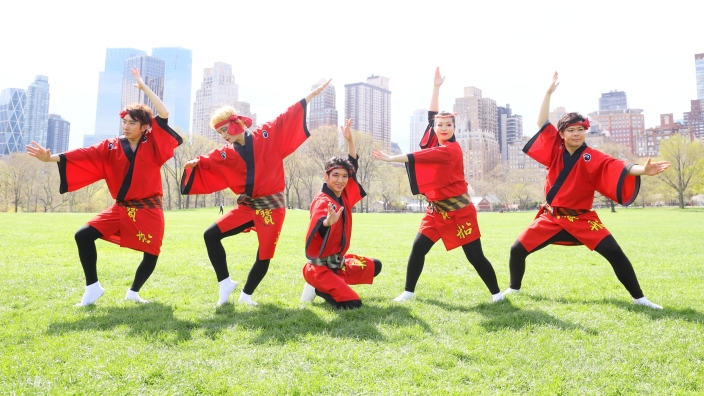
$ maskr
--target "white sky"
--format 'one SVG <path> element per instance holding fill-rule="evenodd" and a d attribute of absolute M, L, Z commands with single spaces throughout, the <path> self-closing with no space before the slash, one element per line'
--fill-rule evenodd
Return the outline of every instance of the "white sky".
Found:
<path fill-rule="evenodd" d="M 132 47 L 150 52 L 153 47 L 179 46 L 193 50 L 193 91 L 199 87 L 203 69 L 218 61 L 230 63 L 240 88 L 240 100 L 250 102 L 260 122 L 269 120 L 309 92 L 312 85 L 322 78 L 332 78 L 338 95 L 337 106 L 341 123 L 344 116 L 344 84 L 363 81 L 372 74 L 390 77 L 392 116 L 392 140 L 407 152 L 410 114 L 415 109 L 428 107 L 434 69 L 438 65 L 446 78 L 440 94 L 440 107 L 451 111 L 454 98 L 462 96 L 464 86 L 476 86 L 501 106 L 509 102 L 515 113 L 524 116 L 524 134 L 533 134 L 537 111 L 553 71 L 560 71 L 561 82 L 550 107 L 565 106 L 567 110 L 587 113 L 597 110 L 600 93 L 612 90 L 626 91 L 630 108 L 644 108 L 647 127 L 658 125 L 660 113 L 673 113 L 678 120 L 696 97 L 694 54 L 704 52 L 704 2 L 696 0 L 644 1 L 473 1 L 367 1 L 209 1 L 50 1 L 22 0 L 2 3 L 0 18 L 1 43 L 0 88 L 27 88 L 39 73 L 50 77 L 50 110 L 71 122 L 71 148 L 81 146 L 83 134 L 94 133 L 98 79 L 108 47 Z"/>

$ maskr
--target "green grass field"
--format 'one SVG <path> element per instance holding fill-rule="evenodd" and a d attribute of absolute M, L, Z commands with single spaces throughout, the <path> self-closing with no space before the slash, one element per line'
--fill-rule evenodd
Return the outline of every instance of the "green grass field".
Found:
<path fill-rule="evenodd" d="M 106 293 L 93 307 L 75 308 L 85 285 L 72 234 L 93 214 L 0 214 L 0 394 L 510 394 L 704 394 L 704 210 L 619 208 L 615 214 L 603 209 L 599 214 L 631 260 L 647 298 L 666 307 L 662 312 L 635 305 L 604 259 L 584 247 L 551 246 L 529 256 L 522 292 L 499 304 L 489 304 L 490 294 L 458 248 L 447 253 L 440 242 L 430 252 L 413 301 L 402 304 L 390 302 L 403 288 L 407 257 L 421 214 L 356 214 L 351 252 L 380 258 L 385 266 L 373 285 L 355 286 L 365 305 L 356 311 L 333 311 L 318 297 L 312 305 L 298 303 L 302 287 L 303 243 L 308 214 L 304 211 L 289 211 L 276 254 L 267 276 L 253 295 L 259 307 L 228 304 L 216 310 L 217 286 L 201 235 L 217 216 L 217 208 L 166 213 L 166 234 L 157 269 L 139 294 L 153 302 L 144 306 L 122 301 L 142 254 L 98 241 L 98 274 Z M 508 287 L 508 248 L 535 213 L 479 213 L 484 251 L 496 269 L 501 289 Z M 251 233 L 224 239 L 232 279 L 243 285 L 256 251 L 256 237 Z"/>

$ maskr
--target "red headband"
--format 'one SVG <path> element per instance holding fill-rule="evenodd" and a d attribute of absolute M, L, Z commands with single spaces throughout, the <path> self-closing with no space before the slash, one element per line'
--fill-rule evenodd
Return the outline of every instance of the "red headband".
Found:
<path fill-rule="evenodd" d="M 567 125 L 564 129 L 566 129 L 570 127 L 571 126 L 582 126 L 585 130 L 589 129 L 590 125 L 590 123 L 588 119 L 584 119 L 583 121 L 572 123 Z"/>
<path fill-rule="evenodd" d="M 128 113 L 128 111 L 126 110 L 122 110 L 119 114 L 121 119 L 125 119 L 124 118 Z"/>
<path fill-rule="evenodd" d="M 252 124 L 252 119 L 248 117 L 239 115 L 234 115 L 234 114 L 226 119 L 214 125 L 214 127 L 216 130 L 226 124 L 230 124 L 228 126 L 227 133 L 231 135 L 237 135 L 243 133 L 244 129 L 242 125 L 237 121 L 241 121 L 249 128 Z"/>
<path fill-rule="evenodd" d="M 454 117 L 457 115 L 454 113 L 448 113 L 450 114 L 446 114 L 440 115 L 441 114 L 436 114 L 434 118 L 449 118 Z"/>

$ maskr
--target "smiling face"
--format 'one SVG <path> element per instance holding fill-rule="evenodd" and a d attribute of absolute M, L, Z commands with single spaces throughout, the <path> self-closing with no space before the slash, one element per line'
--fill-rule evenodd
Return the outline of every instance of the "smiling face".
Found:
<path fill-rule="evenodd" d="M 573 152 L 580 147 L 584 143 L 586 134 L 586 130 L 583 126 L 579 125 L 571 125 L 564 129 L 564 131 L 560 131 L 560 135 L 564 141 L 565 147 L 569 152 Z"/>
<path fill-rule="evenodd" d="M 347 170 L 343 168 L 336 168 L 327 173 L 324 174 L 324 180 L 328 188 L 339 198 L 348 182 L 349 178 L 349 174 Z"/>
<path fill-rule="evenodd" d="M 145 124 L 140 124 L 139 121 L 135 120 L 127 113 L 122 120 L 122 129 L 123 133 L 127 140 L 133 143 L 138 142 L 144 132 L 148 129 L 149 125 Z"/>
<path fill-rule="evenodd" d="M 455 129 L 454 123 L 452 117 L 439 117 L 435 117 L 434 129 L 437 137 L 440 144 L 443 144 L 451 139 L 454 135 Z"/>

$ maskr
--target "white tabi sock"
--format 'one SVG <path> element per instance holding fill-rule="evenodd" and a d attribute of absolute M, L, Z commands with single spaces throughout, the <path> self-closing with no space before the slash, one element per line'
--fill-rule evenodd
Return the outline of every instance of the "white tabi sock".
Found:
<path fill-rule="evenodd" d="M 130 289 L 129 289 L 126 294 L 125 299 L 127 301 L 134 301 L 140 303 L 149 303 L 149 301 L 141 298 L 139 295 L 139 292 L 134 291 Z"/>
<path fill-rule="evenodd" d="M 103 295 L 104 291 L 99 282 L 100 281 L 96 281 L 96 282 L 90 285 L 86 286 L 85 290 L 80 303 L 77 303 L 76 306 L 86 306 L 92 304 L 96 301 Z"/>
<path fill-rule="evenodd" d="M 640 297 L 642 298 L 634 299 L 634 304 L 645 306 L 654 309 L 662 310 L 664 308 L 663 307 L 650 301 L 645 297 Z"/>
<path fill-rule="evenodd" d="M 504 294 L 500 292 L 499 293 L 493 294 L 492 295 L 492 303 L 500 302 L 500 301 L 504 300 Z"/>
<path fill-rule="evenodd" d="M 513 289 L 509 287 L 509 288 L 502 292 L 502 294 L 505 298 L 505 296 L 511 294 L 515 294 L 520 293 L 520 289 Z"/>
<path fill-rule="evenodd" d="M 237 282 L 233 281 L 228 277 L 219 282 L 219 298 L 217 303 L 217 307 L 226 303 L 227 303 L 230 295 L 236 288 L 238 284 Z"/>
<path fill-rule="evenodd" d="M 316 297 L 315 288 L 311 285 L 309 283 L 305 282 L 304 288 L 302 293 L 300 299 L 301 302 L 308 303 L 312 302 L 315 298 Z"/>
<path fill-rule="evenodd" d="M 242 304 L 253 306 L 257 306 L 259 304 L 252 300 L 251 295 L 241 292 L 239 299 L 239 303 Z"/>
<path fill-rule="evenodd" d="M 414 298 L 414 292 L 405 291 L 400 294 L 400 295 L 393 299 L 394 302 L 403 302 L 412 298 L 413 296 Z"/>

